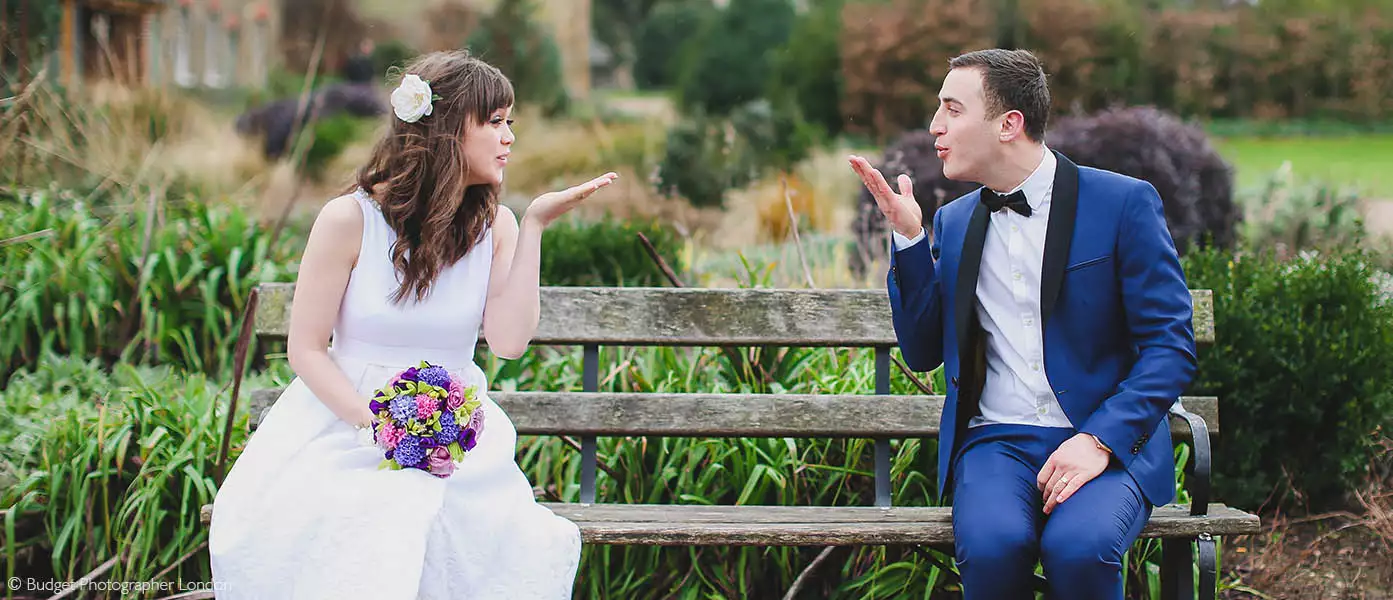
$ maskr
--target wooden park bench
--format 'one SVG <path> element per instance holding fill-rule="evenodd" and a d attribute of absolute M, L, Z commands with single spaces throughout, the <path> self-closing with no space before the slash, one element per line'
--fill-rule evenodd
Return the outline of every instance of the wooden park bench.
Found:
<path fill-rule="evenodd" d="M 890 479 L 891 439 L 937 437 L 944 397 L 936 395 L 890 395 L 891 350 L 896 340 L 885 290 L 838 290 L 651 288 L 543 288 L 541 323 L 533 345 L 583 346 L 583 391 L 536 390 L 488 393 L 508 412 L 520 435 L 571 435 L 581 437 L 580 503 L 546 503 L 554 511 L 578 524 L 587 545 L 825 546 L 898 545 L 935 548 L 951 556 L 953 537 L 950 507 L 894 506 Z M 603 436 L 861 438 L 874 439 L 874 505 L 833 507 L 595 504 L 596 438 Z M 835 395 L 669 393 L 614 393 L 598 391 L 600 346 L 659 346 L 698 346 L 867 347 L 875 349 L 875 394 Z M 1157 508 L 1140 537 L 1161 539 L 1163 598 L 1195 598 L 1195 563 L 1202 598 L 1215 598 L 1217 587 L 1216 537 L 1259 532 L 1259 517 L 1210 501 L 1211 437 L 1221 431 L 1216 397 L 1183 397 L 1184 410 L 1172 410 L 1171 430 L 1176 443 L 1193 443 L 1185 483 L 1193 504 Z M 291 284 L 262 284 L 251 302 L 257 336 L 285 338 L 292 293 Z M 1199 345 L 1214 341 L 1213 300 L 1209 290 L 1194 290 L 1194 329 Z M 253 422 L 259 419 L 280 389 L 252 391 Z M 203 521 L 211 519 L 210 507 L 204 507 Z"/>

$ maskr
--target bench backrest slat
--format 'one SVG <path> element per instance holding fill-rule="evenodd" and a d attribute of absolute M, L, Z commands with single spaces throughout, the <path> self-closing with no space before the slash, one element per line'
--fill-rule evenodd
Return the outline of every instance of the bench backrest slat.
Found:
<path fill-rule="evenodd" d="M 509 416 L 519 434 L 528 435 L 714 437 L 801 437 L 814 438 L 869 437 L 892 438 L 937 437 L 944 397 L 923 395 L 743 394 L 566 392 L 537 391 L 519 392 L 489 391 L 489 395 Z M 1212 436 L 1221 430 L 1216 397 L 1183 397 L 1184 408 L 1205 418 Z M 251 407 L 255 415 L 275 400 L 278 390 L 258 390 Z M 1172 436 L 1178 440 L 1190 440 L 1189 427 L 1176 418 L 1171 424 Z"/>
<path fill-rule="evenodd" d="M 540 324 L 532 343 L 539 345 L 708 346 L 743 346 L 747 345 L 864 347 L 896 345 L 886 291 L 877 289 L 840 289 L 836 290 L 673 288 L 546 287 L 542 289 Z M 261 284 L 256 323 L 257 335 L 280 339 L 287 335 L 293 283 Z M 1193 323 L 1197 343 L 1206 344 L 1214 340 L 1212 293 L 1208 290 L 1191 290 L 1194 307 Z"/>

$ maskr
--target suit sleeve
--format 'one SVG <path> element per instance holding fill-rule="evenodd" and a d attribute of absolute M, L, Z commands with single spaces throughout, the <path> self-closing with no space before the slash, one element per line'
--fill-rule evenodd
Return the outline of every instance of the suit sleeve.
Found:
<path fill-rule="evenodd" d="M 1081 427 L 1080 431 L 1097 435 L 1126 467 L 1136 457 L 1152 433 L 1193 379 L 1197 366 L 1192 320 L 1192 300 L 1174 243 L 1167 228 L 1159 195 L 1151 184 L 1141 181 L 1132 190 L 1124 206 L 1116 251 L 1122 303 L 1129 335 L 1138 356 L 1128 375 Z"/>
<path fill-rule="evenodd" d="M 942 363 L 943 347 L 942 293 L 936 261 L 940 253 L 941 235 L 940 213 L 936 213 L 933 222 L 934 234 L 931 241 L 921 240 L 905 248 L 892 251 L 887 283 L 892 314 L 892 323 L 907 367 L 916 371 L 930 371 Z"/>

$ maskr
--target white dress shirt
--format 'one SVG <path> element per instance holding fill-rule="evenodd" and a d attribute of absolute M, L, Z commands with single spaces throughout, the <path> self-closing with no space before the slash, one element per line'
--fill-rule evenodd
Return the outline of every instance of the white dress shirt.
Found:
<path fill-rule="evenodd" d="M 987 229 L 976 291 L 976 311 L 986 336 L 986 378 L 980 403 L 981 415 L 970 419 L 969 428 L 995 422 L 1069 428 L 1073 427 L 1056 399 L 1045 373 L 1040 301 L 1043 255 L 1057 159 L 1049 149 L 1045 149 L 1042 160 L 1033 173 L 1008 194 L 1022 189 L 1033 212 L 1028 218 L 1008 208 L 991 213 Z M 897 250 L 922 242 L 926 233 L 922 232 L 912 240 L 894 231 L 894 243 Z"/>

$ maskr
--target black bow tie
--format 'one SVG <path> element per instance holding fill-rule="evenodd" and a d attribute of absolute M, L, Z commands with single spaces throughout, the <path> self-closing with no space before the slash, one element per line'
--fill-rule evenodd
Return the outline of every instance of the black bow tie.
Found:
<path fill-rule="evenodd" d="M 1009 195 L 1002 195 L 990 190 L 986 190 L 982 197 L 982 201 L 992 213 L 1004 208 L 1008 208 L 1024 216 L 1028 217 L 1032 215 L 1032 210 L 1023 191 L 1019 190 Z"/>

